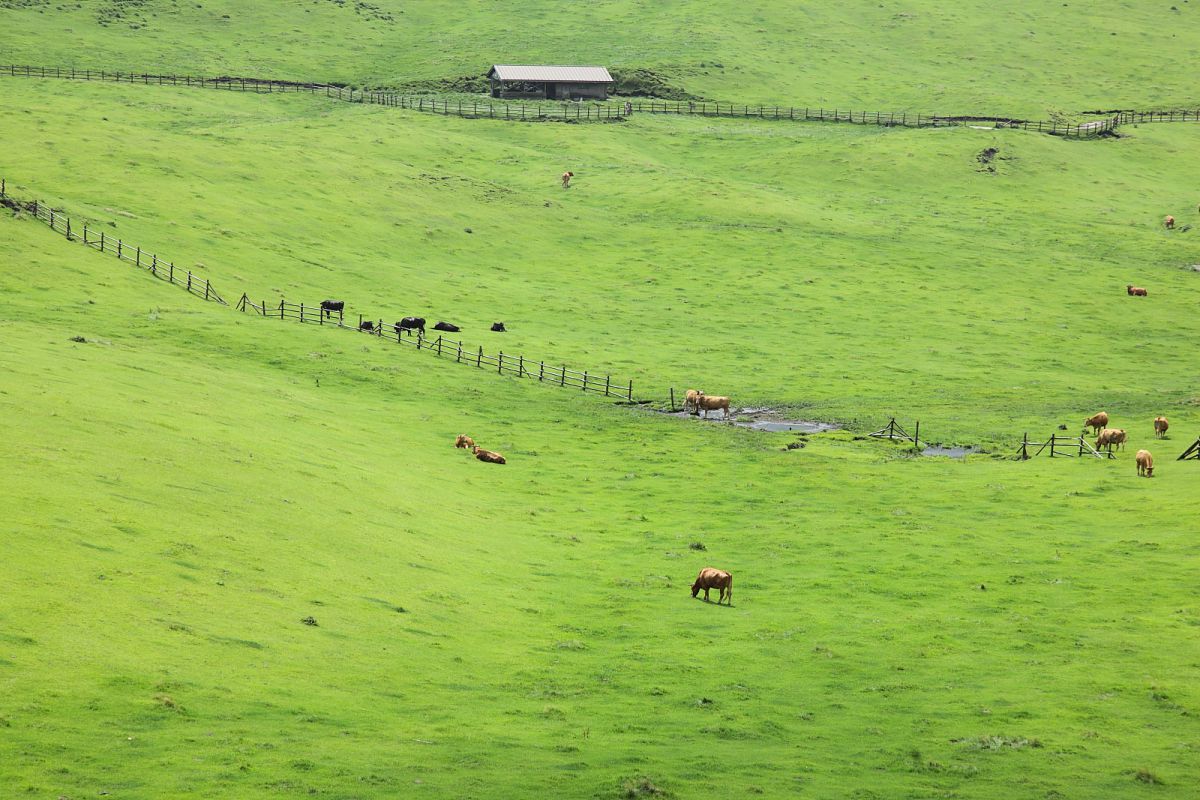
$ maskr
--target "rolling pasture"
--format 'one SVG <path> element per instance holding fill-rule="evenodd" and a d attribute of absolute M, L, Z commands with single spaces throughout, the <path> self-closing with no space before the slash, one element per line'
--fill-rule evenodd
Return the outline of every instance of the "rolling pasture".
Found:
<path fill-rule="evenodd" d="M 257 97 L 210 91 L 10 80 L 3 87 L 22 111 L 6 118 L 13 144 L 0 158 L 12 193 L 58 203 L 71 215 L 204 273 L 226 297 L 316 303 L 329 296 L 347 300 L 349 310 L 391 322 L 412 313 L 461 324 L 467 341 L 633 379 L 638 395 L 663 400 L 670 386 L 734 395 L 734 402 L 799 406 L 804 414 L 867 428 L 890 417 L 922 420 L 933 439 L 1014 449 L 1024 430 L 1037 436 L 1105 407 L 1118 419 L 1149 420 L 1168 409 L 1183 423 L 1194 418 L 1200 370 L 1177 346 L 1200 335 L 1200 319 L 1192 312 L 1200 250 L 1195 232 L 1162 230 L 1162 213 L 1198 222 L 1192 202 L 1200 166 L 1185 155 L 1196 139 L 1193 125 L 1129 127 L 1120 141 L 1080 142 L 1021 132 L 962 129 L 918 131 L 851 126 L 640 117 L 622 125 L 522 125 L 437 118 L 300 96 Z M 1150 288 L 1149 303 L 1124 295 L 1127 282 Z M 510 323 L 502 345 L 486 330 L 495 319 Z M 557 174 L 571 166 L 576 185 L 561 191 Z M 988 166 L 977 157 L 990 147 L 998 153 Z"/>
<path fill-rule="evenodd" d="M 1195 2 L 1131 0 L 1114 4 L 1036 2 L 1001 8 L 985 0 L 960 0 L 952 5 L 926 0 L 794 4 L 777 0 L 742 3 L 678 0 L 668 4 L 612 0 L 565 6 L 553 0 L 435 2 L 292 0 L 271 3 L 224 0 L 184 3 L 167 0 L 90 0 L 58 4 L 43 0 L 6 0 L 0 4 L 1 38 L 6 62 L 133 70 L 201 71 L 213 74 L 344 82 L 360 86 L 412 85 L 446 89 L 483 74 L 492 63 L 603 64 L 627 71 L 648 69 L 657 83 L 708 99 L 821 106 L 870 111 L 911 111 L 1032 117 L 1135 107 L 1195 107 L 1193 56 L 1200 45 L 1200 7 Z"/>
<path fill-rule="evenodd" d="M 347 301 L 347 318 L 449 320 L 472 342 L 632 378 L 639 398 L 694 387 L 845 428 L 808 437 L 708 424 L 460 366 L 361 333 L 269 320 L 203 302 L 6 209 L 0 215 L 0 531 L 0 797 L 651 798 L 1189 798 L 1200 780 L 1200 613 L 1195 592 L 1199 464 L 1172 461 L 1200 432 L 1196 125 L 1129 125 L 1114 140 L 1074 141 L 1010 130 L 911 129 L 635 116 L 625 123 L 578 125 L 470 121 L 289 96 L 0 78 L 0 171 L 12 196 L 38 200 L 210 279 L 228 300 Z M 577 8 L 578 24 L 560 25 L 561 4 L 391 3 L 0 2 L 0 59 L 385 84 L 458 78 L 497 61 L 591 61 L 652 69 L 703 96 L 1017 113 L 1197 103 L 1180 63 L 1196 49 L 1191 5 L 1099 9 L 1055 2 L 1003 13 L 977 2 L 829 6 L 596 3 Z M 1118 459 L 1011 459 L 1023 432 L 1038 440 L 1103 408 L 1131 437 Z M 933 440 L 985 447 L 967 459 L 929 458 L 863 435 L 895 415 Z M 732 608 L 691 599 L 695 572 L 710 564 L 734 573 Z M 507 466 L 484 465 L 451 444 L 460 432 L 507 456 Z M 1155 452 L 1155 478 L 1135 478 L 1134 451 Z M 1167 441 L 1154 440 L 1150 420 L 1161 412 L 1173 423 Z"/>

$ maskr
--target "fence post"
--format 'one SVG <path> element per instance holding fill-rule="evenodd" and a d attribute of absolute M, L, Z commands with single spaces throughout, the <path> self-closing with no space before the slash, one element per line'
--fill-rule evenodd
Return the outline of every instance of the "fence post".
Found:
<path fill-rule="evenodd" d="M 442 354 L 443 341 L 442 340 L 443 338 L 440 334 L 437 340 L 437 355 L 440 357 Z"/>
<path fill-rule="evenodd" d="M 152 257 L 152 263 L 150 269 L 152 274 L 157 275 L 157 257 L 155 253 Z M 190 279 L 189 281 L 188 287 L 190 290 Z"/>
<path fill-rule="evenodd" d="M 628 387 L 628 391 L 627 398 L 632 403 L 632 379 L 630 379 Z"/>
<path fill-rule="evenodd" d="M 72 240 L 71 227 L 70 219 L 68 218 L 66 223 L 65 234 L 66 238 L 68 241 Z"/>
<path fill-rule="evenodd" d="M 502 374 L 503 368 L 503 361 L 504 355 L 502 351 L 500 351 L 498 357 L 498 374 Z"/>
<path fill-rule="evenodd" d="M 281 299 L 279 308 L 280 312 L 280 318 L 282 321 L 285 317 L 285 312 L 284 301 L 285 300 Z"/>
<path fill-rule="evenodd" d="M 669 390 L 669 399 L 671 412 L 674 413 L 675 411 L 675 406 L 673 386 Z"/>
<path fill-rule="evenodd" d="M 610 384 L 611 379 L 611 375 L 606 375 L 605 388 L 605 393 L 606 397 L 609 396 Z"/>
<path fill-rule="evenodd" d="M 523 362 L 523 355 L 519 355 L 519 377 L 523 377 L 524 373 Z"/>
<path fill-rule="evenodd" d="M 462 356 L 462 342 L 459 340 L 457 350 L 456 363 L 461 362 Z"/>
<path fill-rule="evenodd" d="M 586 392 L 588 388 L 587 384 L 588 382 L 588 372 L 585 370 L 583 374 L 582 391 Z"/>
<path fill-rule="evenodd" d="M 140 247 L 141 246 L 137 247 L 136 257 L 135 261 L 137 266 L 140 267 Z"/>
<path fill-rule="evenodd" d="M 190 292 L 192 289 L 192 274 L 190 270 L 187 273 L 187 290 Z"/>
<path fill-rule="evenodd" d="M 544 360 L 539 363 L 539 381 L 544 381 Z"/>
<path fill-rule="evenodd" d="M 119 237 L 118 242 L 118 250 L 117 255 L 119 259 L 123 258 L 122 249 L 123 251 L 123 242 Z"/>
<path fill-rule="evenodd" d="M 105 251 L 105 232 L 102 230 L 100 240 L 100 251 L 103 252 Z"/>
<path fill-rule="evenodd" d="M 481 364 L 483 353 L 483 349 L 481 345 L 478 349 L 477 360 L 477 367 L 481 369 Z"/>
<path fill-rule="evenodd" d="M 87 233 L 87 225 L 85 224 L 83 228 L 83 242 L 86 246 L 88 244 Z"/>
<path fill-rule="evenodd" d="M 169 263 L 169 281 L 174 284 L 173 269 L 173 263 Z"/>
<path fill-rule="evenodd" d="M 210 283 L 206 278 L 205 283 L 205 294 L 204 298 L 206 301 L 209 300 L 210 290 Z"/>
<path fill-rule="evenodd" d="M 920 424 L 918 419 L 916 422 L 914 437 L 913 436 L 914 449 L 919 449 L 919 428 Z"/>

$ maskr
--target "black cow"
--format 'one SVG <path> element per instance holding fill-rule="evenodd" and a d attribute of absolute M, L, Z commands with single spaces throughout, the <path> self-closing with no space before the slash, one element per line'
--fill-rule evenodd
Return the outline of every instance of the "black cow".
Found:
<path fill-rule="evenodd" d="M 338 312 L 340 318 L 344 309 L 345 301 L 323 300 L 320 304 L 323 316 L 330 316 L 334 312 Z"/>
<path fill-rule="evenodd" d="M 442 321 L 440 321 L 433 326 L 435 330 L 446 332 L 458 332 L 461 330 L 459 326 Z"/>
<path fill-rule="evenodd" d="M 425 319 L 416 317 L 406 317 L 395 324 L 395 330 L 399 333 L 407 330 L 411 334 L 411 330 L 417 330 L 421 336 L 425 336 Z"/>
<path fill-rule="evenodd" d="M 374 322 L 370 320 L 365 320 L 360 323 L 359 329 L 363 331 L 370 332 L 374 332 L 375 328 Z"/>
<path fill-rule="evenodd" d="M 491 327 L 491 331 L 496 332 L 506 332 L 505 324 L 502 322 L 495 322 Z"/>

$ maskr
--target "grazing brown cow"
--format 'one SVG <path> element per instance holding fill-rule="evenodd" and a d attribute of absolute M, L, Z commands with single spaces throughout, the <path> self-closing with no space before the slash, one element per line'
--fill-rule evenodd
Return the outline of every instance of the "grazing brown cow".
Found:
<path fill-rule="evenodd" d="M 1095 447 L 1099 449 L 1103 446 L 1107 446 L 1111 452 L 1113 444 L 1121 450 L 1126 441 L 1127 435 L 1125 429 L 1107 428 L 1102 430 L 1097 439 Z"/>
<path fill-rule="evenodd" d="M 1158 416 L 1154 420 L 1153 424 L 1156 438 L 1164 438 L 1169 427 L 1168 419 L 1162 416 Z"/>
<path fill-rule="evenodd" d="M 1164 226 L 1168 229 L 1173 229 L 1175 226 L 1175 219 L 1172 215 L 1167 215 L 1164 219 Z"/>
<path fill-rule="evenodd" d="M 708 411 L 720 409 L 723 410 L 723 419 L 728 417 L 730 413 L 730 398 L 725 396 L 708 396 L 700 391 L 696 399 L 696 407 L 698 411 L 703 410 L 703 416 L 707 419 Z"/>
<path fill-rule="evenodd" d="M 490 451 L 474 446 L 473 451 L 478 460 L 489 463 L 502 464 L 506 464 L 505 458 L 497 452 Z"/>
<path fill-rule="evenodd" d="M 1127 294 L 1131 296 L 1148 296 L 1148 293 L 1146 289 L 1142 287 L 1138 287 L 1131 285 L 1127 285 Z"/>
<path fill-rule="evenodd" d="M 1151 478 L 1153 474 L 1153 458 L 1150 452 L 1146 450 L 1139 450 L 1136 455 L 1135 459 L 1137 466 L 1137 475 Z"/>
<path fill-rule="evenodd" d="M 1107 425 L 1109 421 L 1109 417 L 1106 412 L 1101 411 L 1085 420 L 1084 427 L 1085 431 L 1089 427 L 1093 429 L 1093 434 L 1098 435 Z"/>
<path fill-rule="evenodd" d="M 698 399 L 702 392 L 692 389 L 688 389 L 685 394 L 684 407 L 684 411 L 692 410 L 693 415 L 699 415 Z"/>
<path fill-rule="evenodd" d="M 454 444 L 455 448 L 464 449 L 472 449 L 476 446 L 474 440 L 466 434 L 461 434 L 456 437 Z"/>
<path fill-rule="evenodd" d="M 732 576 L 729 572 L 709 567 L 701 569 L 691 591 L 694 599 L 702 588 L 705 593 L 704 602 L 709 602 L 709 590 L 713 588 L 719 589 L 718 605 L 724 600 L 731 606 L 732 590 Z"/>

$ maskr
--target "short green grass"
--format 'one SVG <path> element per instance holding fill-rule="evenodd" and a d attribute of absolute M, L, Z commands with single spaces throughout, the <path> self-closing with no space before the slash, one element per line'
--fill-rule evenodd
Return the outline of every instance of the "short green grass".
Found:
<path fill-rule="evenodd" d="M 69 3 L 10 1 L 0 4 L 0 51 L 4 61 L 109 69 L 265 76 L 374 85 L 481 75 L 494 63 L 598 64 L 655 70 L 670 84 L 712 99 L 864 109 L 1032 116 L 1134 107 L 1196 106 L 1193 57 L 1200 44 L 1199 6 L 1186 0 L 1135 0 L 1119 4 L 1028 2 L 1011 8 L 980 0 L 797 4 L 771 0 L 749 4 L 688 0 L 657 4 L 626 0 L 564 5 L 553 0 L 498 4 L 476 0 L 453 3 L 382 1 L 371 3 L 289 0 L 269 3 L 94 0 Z"/>
<path fill-rule="evenodd" d="M 5 603 L 0 616 L 0 782 L 14 797 L 232 795 L 240 797 L 620 797 L 649 785 L 689 798 L 703 794 L 836 797 L 1128 797 L 1154 778 L 1161 796 L 1186 797 L 1194 785 L 1197 693 L 1193 469 L 1164 462 L 1154 481 L 1135 479 L 1132 462 L 909 459 L 887 443 L 820 435 L 799 451 L 781 449 L 791 438 L 670 419 L 446 364 L 348 332 L 271 322 L 203 303 L 129 268 L 51 236 L 36 222 L 0 219 L 5 307 L 0 416 L 10 422 L 0 450 L 5 462 Z M 687 588 L 698 567 L 713 563 L 736 574 L 733 608 L 691 601 Z M 504 468 L 481 465 L 450 444 L 464 430 L 510 458 Z"/>

